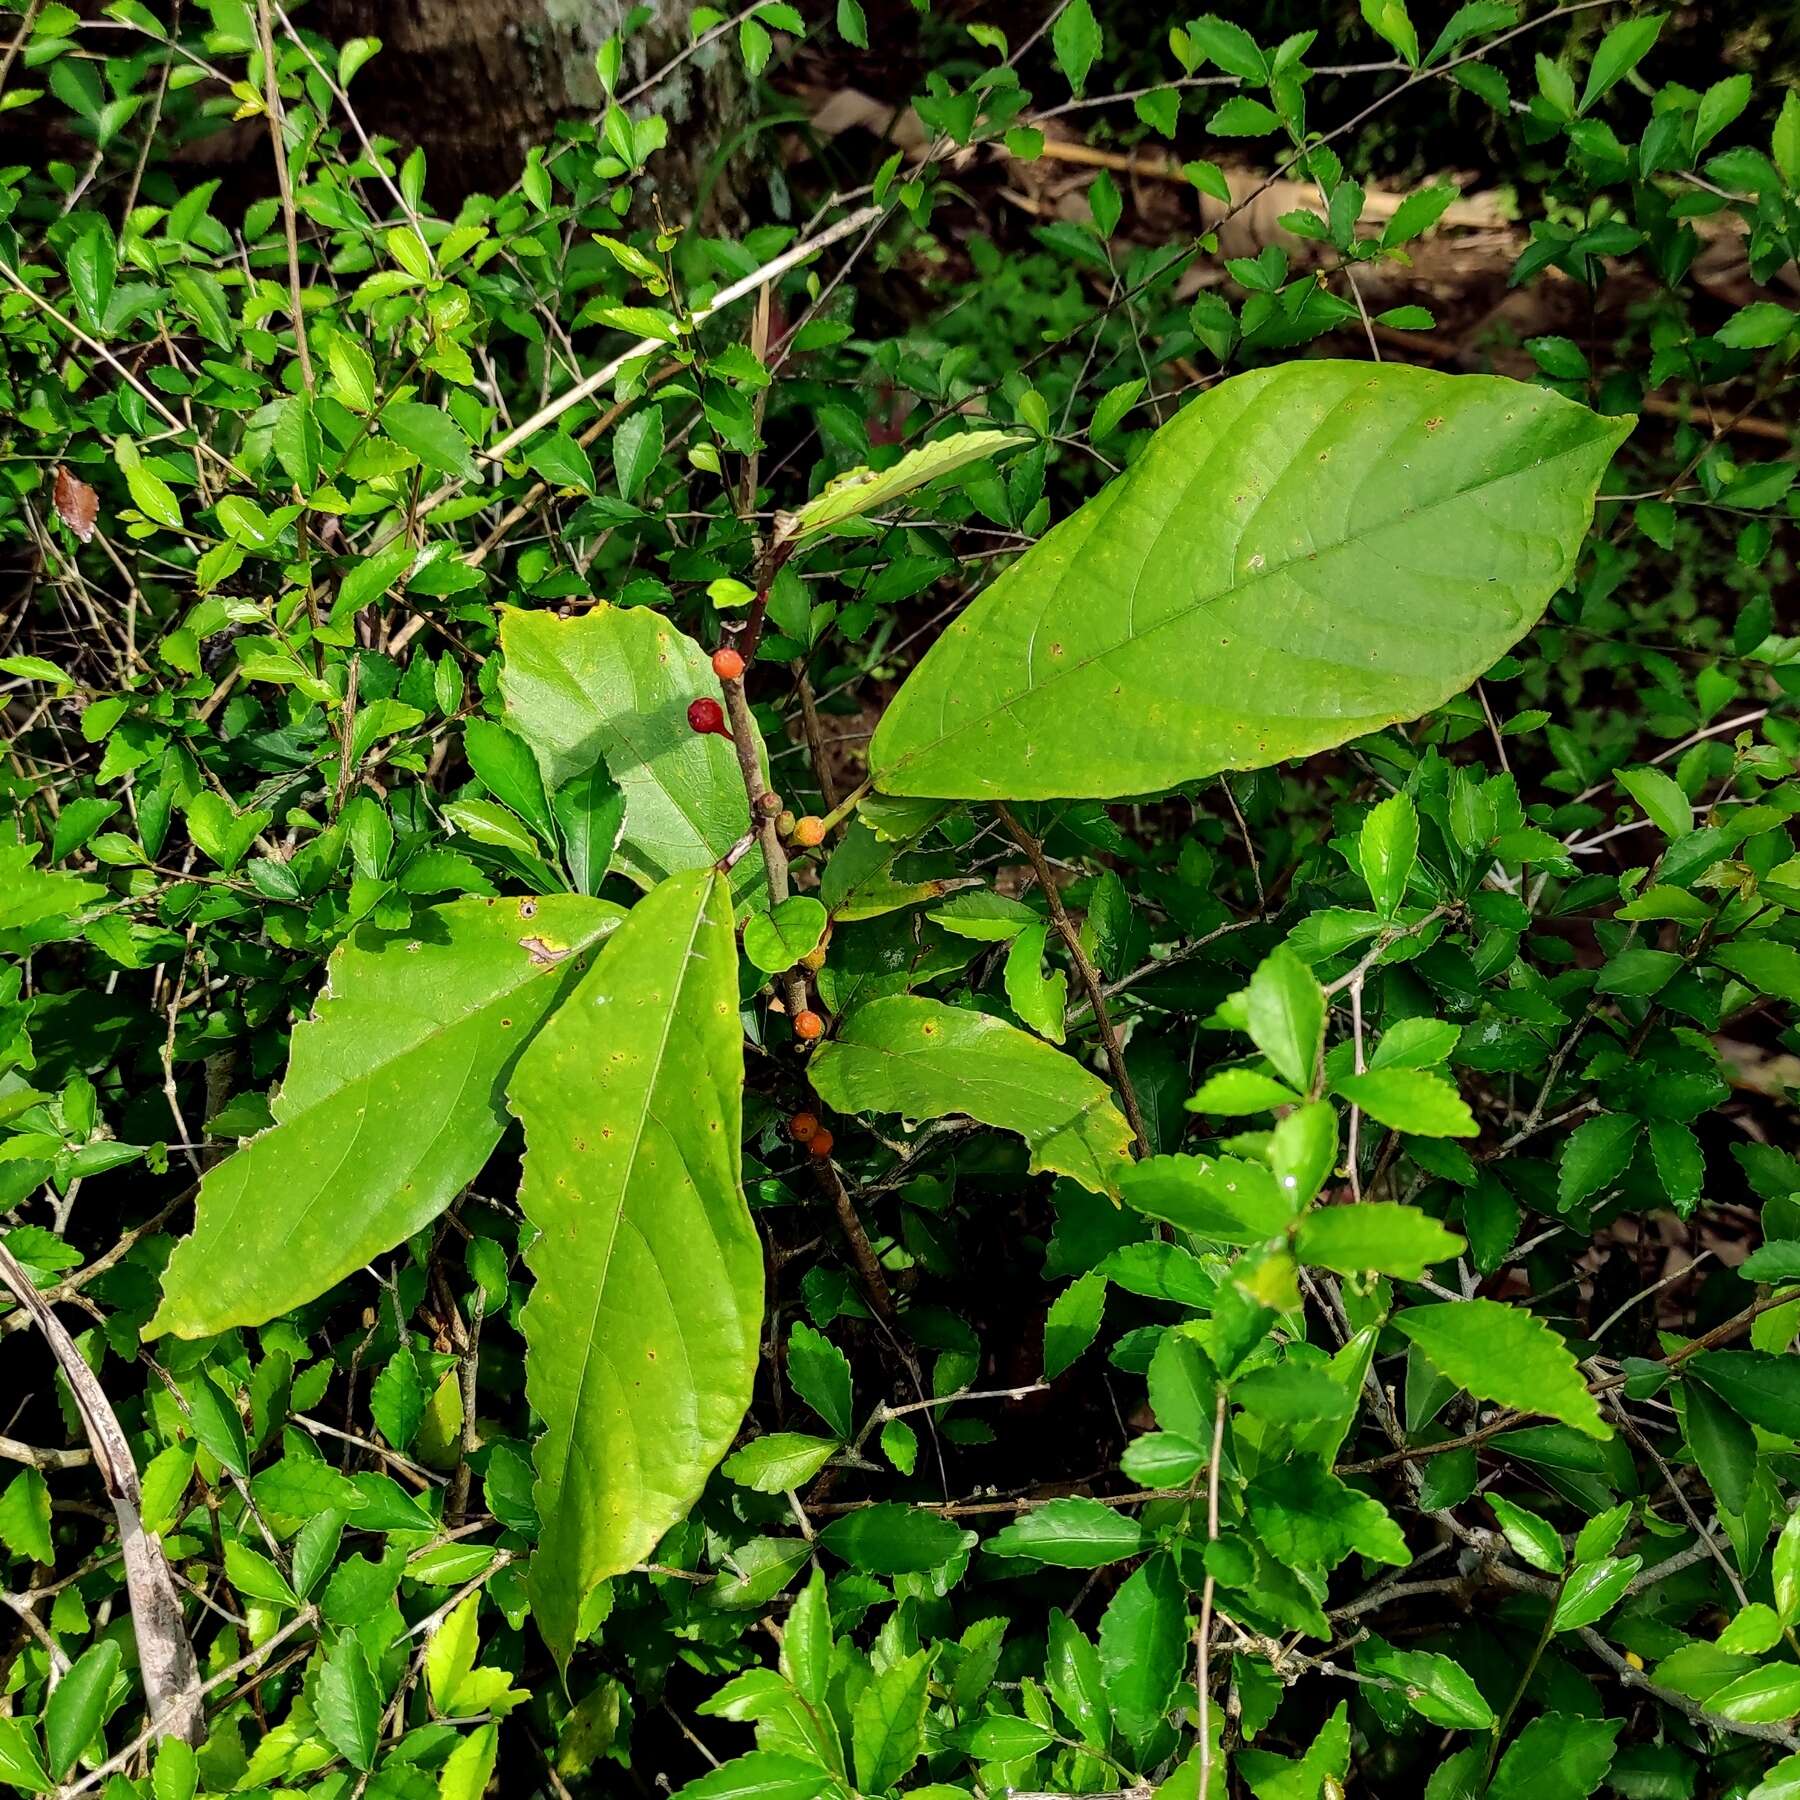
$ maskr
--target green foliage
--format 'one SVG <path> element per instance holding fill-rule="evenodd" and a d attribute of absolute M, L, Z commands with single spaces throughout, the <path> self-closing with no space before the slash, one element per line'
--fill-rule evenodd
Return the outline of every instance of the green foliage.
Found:
<path fill-rule="evenodd" d="M 1336 41 L 1246 8 L 1167 18 L 1082 0 L 1017 23 L 844 1 L 628 18 L 593 58 L 605 105 L 530 148 L 516 182 L 457 201 L 374 114 L 374 37 L 338 45 L 276 6 L 34 3 L 0 29 L 1 106 L 35 151 L 0 172 L 0 529 L 11 573 L 0 860 L 0 1322 L 16 1396 L 0 1445 L 0 1551 L 12 1596 L 0 1788 L 137 1800 L 235 1793 L 416 1800 L 661 1786 L 687 1800 L 942 1800 L 1007 1792 L 1307 1800 L 1357 1791 L 1482 1800 L 1800 1792 L 1800 1162 L 1791 1155 L 1800 1036 L 1800 687 L 1791 622 L 1800 107 L 1764 37 L 1647 11 L 1361 0 Z M 804 115 L 816 55 L 879 105 L 892 142 Z M 1511 287 L 1491 321 L 1457 287 L 1473 220 Z M 1150 196 L 1191 185 L 1191 234 Z"/>
<path fill-rule="evenodd" d="M 823 1101 L 842 1112 L 901 1113 L 918 1120 L 961 1115 L 1022 1135 L 1030 1149 L 1032 1169 L 1050 1169 L 1102 1194 L 1113 1191 L 1129 1151 L 1130 1130 L 1102 1083 L 1080 1064 L 1000 1019 L 919 998 L 897 996 L 872 1001 L 846 1015 L 836 1036 L 814 1059 L 810 1078 Z"/>
<path fill-rule="evenodd" d="M 1531 626 L 1572 569 L 1601 477 L 1630 424 L 1494 378 L 1446 378 L 1404 368 L 1305 360 L 1235 377 L 1207 391 L 1146 443 L 1126 476 L 1043 538 L 938 639 L 885 712 L 870 752 L 874 782 L 887 793 L 1005 799 L 1131 795 L 1320 750 L 1416 716 L 1462 690 Z"/>
<path fill-rule="evenodd" d="M 724 855 L 748 827 L 747 803 L 729 744 L 716 735 L 695 734 L 684 717 L 688 700 L 713 683 L 707 657 L 698 644 L 647 608 L 624 610 L 600 605 L 575 618 L 508 610 L 500 618 L 500 685 L 508 723 L 532 749 L 552 800 L 603 766 L 624 798 L 624 826 L 613 857 L 620 872 L 641 885 L 709 865 Z M 761 867 L 754 851 L 734 877 L 741 886 L 759 880 Z"/>
<path fill-rule="evenodd" d="M 670 877 L 638 905 L 520 1062 L 509 1096 L 527 1136 L 521 1205 L 538 1235 L 527 1257 L 536 1279 L 523 1319 L 530 1400 L 545 1429 L 536 1446 L 536 1505 L 542 1529 L 529 1574 L 534 1612 L 550 1647 L 567 1663 L 583 1603 L 599 1583 L 634 1567 L 687 1511 L 737 1431 L 749 1402 L 762 1312 L 761 1248 L 743 1201 L 740 1162 L 742 1046 L 735 1015 L 736 967 L 728 892 L 722 878 L 711 872 Z"/>
<path fill-rule="evenodd" d="M 426 1226 L 479 1173 L 502 1135 L 506 1085 L 533 1033 L 587 969 L 594 949 L 625 915 L 609 902 L 556 895 L 520 901 L 464 899 L 420 913 L 403 934 L 363 927 L 332 956 L 315 1018 L 294 1032 L 292 1054 L 272 1110 L 275 1121 L 207 1175 L 200 1190 L 194 1234 L 178 1246 L 162 1281 L 162 1303 L 149 1329 L 195 1338 L 267 1321 L 308 1300 Z"/>

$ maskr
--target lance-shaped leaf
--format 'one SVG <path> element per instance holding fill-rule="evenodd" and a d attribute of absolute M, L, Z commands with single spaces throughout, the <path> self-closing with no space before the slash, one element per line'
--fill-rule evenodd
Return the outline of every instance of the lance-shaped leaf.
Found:
<path fill-rule="evenodd" d="M 898 1113 L 915 1120 L 963 1115 L 1024 1136 L 1031 1153 L 1030 1168 L 1066 1174 L 1091 1191 L 1114 1194 L 1130 1156 L 1131 1131 L 1104 1084 L 1073 1058 L 1000 1019 L 913 996 L 892 996 L 859 1007 L 845 1018 L 835 1039 L 814 1056 L 811 1077 L 820 1096 L 838 1111 Z"/>
<path fill-rule="evenodd" d="M 1604 469 L 1634 421 L 1600 416 L 1543 388 L 1487 376 L 1451 376 L 1394 365 L 1303 360 L 1235 377 L 1202 396 L 1161 429 L 1126 473 L 1035 545 L 943 633 L 890 704 L 870 748 L 875 785 L 887 793 L 957 798 L 1108 797 L 1149 793 L 1226 769 L 1253 768 L 1316 751 L 1428 711 L 1464 688 L 1533 625 L 1573 568 Z"/>
<path fill-rule="evenodd" d="M 520 1060 L 509 1095 L 528 1137 L 521 1205 L 540 1234 L 526 1256 L 536 1281 L 523 1317 L 528 1398 L 546 1427 L 536 1446 L 536 1503 L 543 1527 L 529 1576 L 535 1617 L 550 1648 L 566 1664 L 583 1601 L 598 1583 L 644 1560 L 663 1533 L 683 1516 L 732 1440 L 748 1407 L 758 1348 L 763 1288 L 761 1246 L 741 1188 L 742 1045 L 731 899 L 724 879 L 709 870 L 669 877 L 633 909 L 593 968 Z"/>
<path fill-rule="evenodd" d="M 717 734 L 697 734 L 687 723 L 687 708 L 696 698 L 719 698 L 719 682 L 702 647 L 647 607 L 619 608 L 602 605 L 573 618 L 503 608 L 501 686 L 510 726 L 533 747 L 548 792 L 555 792 L 602 763 L 625 797 L 625 824 L 614 858 L 615 869 L 647 889 L 674 872 L 703 868 L 718 861 L 749 829 L 748 803 L 732 744 Z M 762 886 L 760 851 L 753 849 L 734 866 L 733 885 L 739 894 Z"/>
<path fill-rule="evenodd" d="M 593 947 L 625 916 L 616 905 L 579 895 L 458 901 L 424 912 L 401 934 L 362 929 L 332 955 L 324 992 L 311 1020 L 295 1028 L 288 1071 L 272 1107 L 276 1123 L 207 1173 L 200 1191 L 194 1231 L 173 1253 L 150 1332 L 196 1337 L 263 1322 L 310 1300 L 426 1225 L 480 1171 L 507 1123 L 503 1092 L 515 1060 L 545 1016 L 581 975 Z"/>
<path fill-rule="evenodd" d="M 776 520 L 778 541 L 804 538 L 853 518 L 863 517 L 897 501 L 935 479 L 1032 441 L 1029 434 L 994 429 L 956 434 L 932 441 L 900 457 L 891 467 L 878 472 L 865 467 L 850 470 L 834 479 L 817 495 L 793 513 L 781 513 Z"/>

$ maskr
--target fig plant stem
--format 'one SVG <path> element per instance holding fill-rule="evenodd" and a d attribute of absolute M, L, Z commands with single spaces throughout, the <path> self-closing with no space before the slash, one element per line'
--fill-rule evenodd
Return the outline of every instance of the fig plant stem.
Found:
<path fill-rule="evenodd" d="M 1108 1009 L 1099 974 L 1080 943 L 1079 933 L 1062 901 L 1060 892 L 1039 840 L 1030 834 L 1003 801 L 994 803 L 1000 820 L 1030 861 L 1056 929 L 1065 944 L 1088 999 L 1122 1106 L 1133 1134 L 1136 1157 L 1143 1160 L 1154 1153 L 1125 1059 L 1122 1044 Z"/>

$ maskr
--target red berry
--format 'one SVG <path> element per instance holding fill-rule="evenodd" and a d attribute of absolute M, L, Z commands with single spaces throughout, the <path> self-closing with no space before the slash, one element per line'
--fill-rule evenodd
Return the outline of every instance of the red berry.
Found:
<path fill-rule="evenodd" d="M 830 1130 L 820 1129 L 807 1142 L 807 1148 L 810 1154 L 821 1159 L 830 1157 L 834 1145 L 834 1140 Z"/>
<path fill-rule="evenodd" d="M 722 681 L 736 680 L 743 675 L 745 667 L 744 659 L 736 650 L 723 646 L 712 655 L 712 666 L 715 673 Z"/>
<path fill-rule="evenodd" d="M 789 1135 L 797 1142 L 807 1143 L 820 1131 L 820 1123 L 814 1114 L 807 1112 L 797 1112 L 790 1120 L 788 1126 Z"/>
<path fill-rule="evenodd" d="M 814 815 L 806 815 L 796 821 L 793 832 L 793 842 L 802 847 L 814 847 L 822 843 L 825 835 L 825 828 L 822 819 Z"/>
<path fill-rule="evenodd" d="M 824 1022 L 816 1012 L 804 1009 L 795 1016 L 793 1024 L 796 1035 L 804 1040 L 816 1040 L 823 1034 Z"/>
<path fill-rule="evenodd" d="M 703 698 L 692 701 L 687 710 L 687 720 L 691 729 L 698 734 L 714 734 L 729 736 L 723 708 L 718 701 L 710 698 Z"/>

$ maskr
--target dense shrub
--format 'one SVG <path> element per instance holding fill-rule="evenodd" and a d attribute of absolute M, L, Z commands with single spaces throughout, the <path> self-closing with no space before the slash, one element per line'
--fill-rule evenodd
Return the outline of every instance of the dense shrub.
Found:
<path fill-rule="evenodd" d="M 1642 10 L 1474 2 L 1439 21 L 1375 0 L 1341 36 L 1063 1 L 1024 27 L 777 3 L 693 15 L 689 61 L 741 64 L 744 117 L 683 122 L 681 170 L 746 162 L 759 218 L 700 228 L 709 196 L 663 186 L 663 77 L 611 40 L 596 61 L 611 103 L 530 150 L 514 186 L 440 209 L 421 153 L 366 130 L 353 96 L 377 41 L 332 42 L 266 0 L 77 10 L 41 0 L 12 13 L 0 107 L 48 150 L 0 173 L 0 540 L 8 570 L 0 998 L 7 1594 L 0 1783 L 34 1794 L 414 1796 L 679 1790 L 700 1800 L 983 1793 L 1555 1800 L 1800 1794 L 1800 1164 L 1791 1153 L 1800 937 L 1791 579 L 1800 97 Z M 907 110 L 870 32 L 926 69 Z M 820 80 L 867 90 L 848 126 L 817 109 Z M 1466 159 L 1475 172 L 1383 187 L 1375 173 Z"/>

